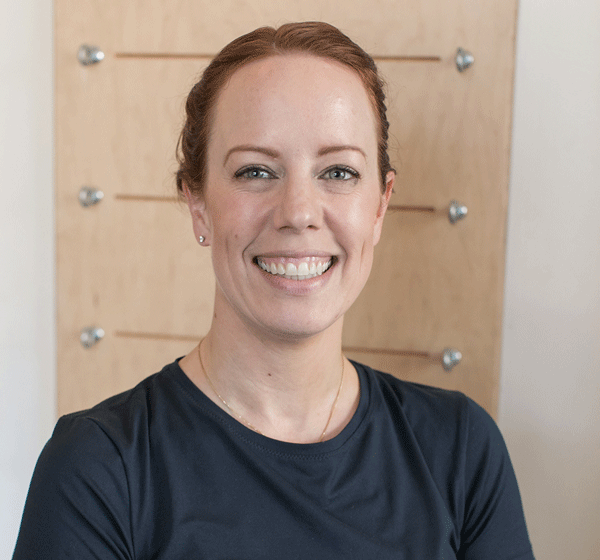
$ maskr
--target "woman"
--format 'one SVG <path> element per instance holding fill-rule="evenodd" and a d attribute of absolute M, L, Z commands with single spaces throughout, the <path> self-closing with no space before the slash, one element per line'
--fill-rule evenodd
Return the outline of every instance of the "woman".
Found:
<path fill-rule="evenodd" d="M 188 97 L 186 122 L 181 137 L 177 184 L 190 209 L 194 233 L 201 246 L 211 246 L 216 280 L 215 309 L 211 330 L 195 350 L 134 388 L 91 409 L 61 419 L 36 468 L 14 558 L 142 559 L 207 558 L 432 559 L 457 558 L 532 559 L 516 482 L 503 441 L 490 417 L 463 395 L 407 383 L 345 359 L 341 351 L 342 319 L 367 280 L 395 177 L 387 155 L 387 124 L 382 86 L 372 59 L 338 30 L 321 22 L 260 29 L 232 42 L 216 57 Z"/>

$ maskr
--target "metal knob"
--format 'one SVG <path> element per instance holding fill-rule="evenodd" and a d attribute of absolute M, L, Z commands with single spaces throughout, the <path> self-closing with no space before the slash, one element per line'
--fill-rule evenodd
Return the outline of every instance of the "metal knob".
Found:
<path fill-rule="evenodd" d="M 462 219 L 467 215 L 468 210 L 466 206 L 456 200 L 452 200 L 449 207 L 448 214 L 449 221 L 453 224 Z"/>
<path fill-rule="evenodd" d="M 91 187 L 84 186 L 80 189 L 78 197 L 80 203 L 82 207 L 87 207 L 92 206 L 100 202 L 104 198 L 104 194 L 101 190 Z"/>
<path fill-rule="evenodd" d="M 443 366 L 446 371 L 452 370 L 462 359 L 462 353 L 456 349 L 448 348 L 444 350 L 442 357 Z"/>
<path fill-rule="evenodd" d="M 104 53 L 97 47 L 92 46 L 84 44 L 79 47 L 77 57 L 80 63 L 85 66 L 94 64 L 98 63 L 104 59 Z"/>
<path fill-rule="evenodd" d="M 474 57 L 472 53 L 463 49 L 459 47 L 457 50 L 456 57 L 455 59 L 457 68 L 459 72 L 462 72 L 471 66 L 475 61 Z"/>
<path fill-rule="evenodd" d="M 80 343 L 84 348 L 88 349 L 92 347 L 98 343 L 105 335 L 104 329 L 97 327 L 90 327 L 82 330 L 80 336 Z"/>

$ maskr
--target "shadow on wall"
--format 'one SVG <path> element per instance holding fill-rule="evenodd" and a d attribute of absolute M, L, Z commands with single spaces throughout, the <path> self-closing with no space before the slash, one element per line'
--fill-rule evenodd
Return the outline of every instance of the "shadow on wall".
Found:
<path fill-rule="evenodd" d="M 600 556 L 600 535 L 597 530 L 600 525 L 600 486 L 598 482 L 600 459 L 600 438 L 596 437 L 596 447 L 590 445 L 589 432 L 574 433 L 563 429 L 549 430 L 547 424 L 536 424 L 530 415 L 519 418 L 512 417 L 510 421 L 511 427 L 503 430 L 506 440 L 510 442 L 510 452 L 518 478 L 531 540 L 536 558 L 559 559 L 598 560 Z M 547 512 L 543 516 L 538 512 Z"/>

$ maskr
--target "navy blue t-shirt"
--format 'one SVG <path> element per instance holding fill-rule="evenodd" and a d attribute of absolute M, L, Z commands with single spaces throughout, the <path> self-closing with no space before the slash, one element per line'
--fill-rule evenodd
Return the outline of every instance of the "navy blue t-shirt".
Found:
<path fill-rule="evenodd" d="M 493 420 L 477 405 L 462 394 L 405 382 L 357 363 L 361 395 L 357 411 L 342 432 L 332 440 L 311 444 L 296 444 L 269 439 L 243 426 L 206 397 L 174 362 L 129 391 L 113 397 L 91 409 L 62 417 L 39 459 L 30 488 L 14 559 L 259 560 L 388 560 L 529 560 L 533 559 L 516 481 L 505 444 Z"/>

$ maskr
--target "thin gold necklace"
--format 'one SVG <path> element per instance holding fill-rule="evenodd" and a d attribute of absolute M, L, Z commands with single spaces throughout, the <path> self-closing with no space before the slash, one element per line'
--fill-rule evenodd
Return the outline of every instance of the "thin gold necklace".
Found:
<path fill-rule="evenodd" d="M 237 418 L 250 429 L 261 435 L 265 435 L 261 431 L 254 426 L 239 414 L 233 410 L 229 404 L 224 400 L 216 389 L 203 363 L 201 350 L 202 340 L 198 346 L 198 353 L 201 369 L 209 384 L 212 390 L 227 409 L 231 415 Z M 325 426 L 318 442 L 322 442 L 324 438 L 335 410 L 337 403 L 339 399 L 343 383 L 345 364 L 343 353 L 342 356 L 342 372 L 336 396 L 331 409 Z"/>

